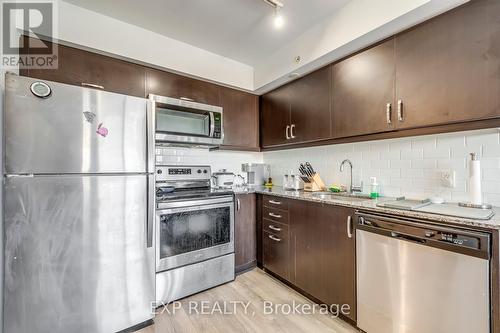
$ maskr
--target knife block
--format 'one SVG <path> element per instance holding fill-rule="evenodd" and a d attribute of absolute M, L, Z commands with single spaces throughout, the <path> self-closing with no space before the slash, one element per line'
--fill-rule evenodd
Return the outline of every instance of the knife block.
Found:
<path fill-rule="evenodd" d="M 311 182 L 304 182 L 304 191 L 311 192 L 325 191 L 328 189 L 327 188 L 325 184 L 322 180 L 318 173 L 315 173 L 311 178 Z"/>

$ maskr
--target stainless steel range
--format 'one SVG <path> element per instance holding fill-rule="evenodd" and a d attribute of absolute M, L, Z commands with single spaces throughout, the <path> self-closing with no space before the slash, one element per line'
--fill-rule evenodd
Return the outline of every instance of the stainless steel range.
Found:
<path fill-rule="evenodd" d="M 233 194 L 229 191 L 214 190 L 210 188 L 211 175 L 210 166 L 157 166 L 156 171 L 156 186 L 157 190 L 156 201 L 157 210 L 156 215 L 156 297 L 158 306 L 184 297 L 229 281 L 234 280 L 234 203 Z"/>

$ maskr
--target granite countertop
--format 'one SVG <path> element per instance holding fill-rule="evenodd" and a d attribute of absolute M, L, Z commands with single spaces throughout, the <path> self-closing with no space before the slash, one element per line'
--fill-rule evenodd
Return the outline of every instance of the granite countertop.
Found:
<path fill-rule="evenodd" d="M 427 213 L 416 211 L 411 211 L 396 209 L 381 207 L 376 206 L 378 203 L 390 200 L 394 200 L 394 198 L 384 198 L 360 200 L 360 198 L 354 198 L 352 199 L 345 197 L 339 200 L 334 197 L 323 199 L 313 196 L 311 192 L 297 191 L 290 191 L 278 186 L 274 186 L 270 189 L 263 186 L 253 188 L 241 187 L 233 189 L 235 194 L 252 193 L 256 193 L 288 198 L 335 205 L 376 212 L 433 221 L 452 225 L 477 227 L 489 229 L 495 229 L 500 230 L 500 208 L 496 207 L 492 208 L 495 214 L 490 220 L 480 220 L 455 217 L 451 216 Z"/>

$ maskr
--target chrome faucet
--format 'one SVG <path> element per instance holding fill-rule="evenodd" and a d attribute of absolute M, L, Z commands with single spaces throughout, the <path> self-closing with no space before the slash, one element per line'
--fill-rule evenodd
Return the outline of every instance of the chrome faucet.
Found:
<path fill-rule="evenodd" d="M 363 183 L 361 180 L 361 185 L 359 186 L 354 186 L 353 183 L 353 171 L 352 173 L 353 166 L 352 162 L 348 159 L 346 159 L 342 161 L 340 167 L 340 172 L 343 172 L 344 168 L 344 165 L 347 164 L 350 166 L 350 185 L 348 189 L 348 193 L 351 194 L 354 192 L 362 192 L 363 188 Z"/>

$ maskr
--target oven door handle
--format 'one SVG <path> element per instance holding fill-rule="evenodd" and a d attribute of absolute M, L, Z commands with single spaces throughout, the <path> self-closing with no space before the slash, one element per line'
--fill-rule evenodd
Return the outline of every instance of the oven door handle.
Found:
<path fill-rule="evenodd" d="M 177 213 L 190 212 L 206 210 L 214 209 L 219 208 L 224 208 L 226 207 L 231 209 L 231 214 L 233 214 L 234 210 L 234 202 L 226 202 L 222 203 L 217 203 L 205 205 L 185 206 L 181 207 L 169 208 L 161 208 L 156 211 L 160 215 L 175 214 Z"/>
<path fill-rule="evenodd" d="M 215 127 L 215 117 L 213 112 L 209 112 L 210 120 L 210 132 L 209 137 L 212 138 L 214 137 Z"/>

